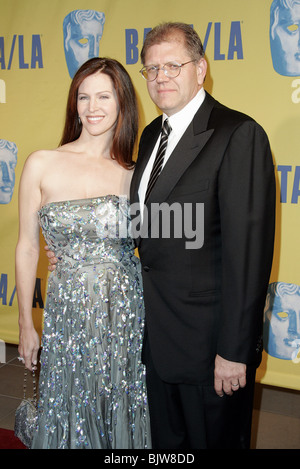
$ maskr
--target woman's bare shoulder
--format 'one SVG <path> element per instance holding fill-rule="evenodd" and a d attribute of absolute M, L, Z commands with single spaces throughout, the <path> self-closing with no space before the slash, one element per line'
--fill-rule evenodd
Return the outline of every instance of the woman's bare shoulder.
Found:
<path fill-rule="evenodd" d="M 38 150 L 34 151 L 28 156 L 27 161 L 37 161 L 53 158 L 58 154 L 58 149 L 49 150 L 47 149 L 40 149 L 42 150 Z"/>
<path fill-rule="evenodd" d="M 44 149 L 33 151 L 27 158 L 25 163 L 26 165 L 37 166 L 46 165 L 49 163 L 53 163 L 60 155 L 60 153 L 59 148 L 55 149 Z"/>

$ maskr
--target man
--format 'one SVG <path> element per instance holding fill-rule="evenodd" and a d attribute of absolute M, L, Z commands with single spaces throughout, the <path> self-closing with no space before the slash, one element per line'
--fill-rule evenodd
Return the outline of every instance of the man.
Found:
<path fill-rule="evenodd" d="M 147 82 L 148 91 L 154 103 L 164 112 L 146 128 L 141 137 L 137 162 L 131 186 L 131 202 L 143 205 L 148 181 L 157 148 L 163 120 L 168 117 L 171 130 L 164 159 L 164 166 L 147 199 L 141 234 L 138 240 L 139 253 L 142 262 L 146 316 L 144 359 L 146 366 L 153 444 L 156 449 L 249 448 L 255 370 L 260 362 L 263 312 L 273 254 L 275 187 L 273 165 L 268 140 L 262 128 L 249 117 L 224 107 L 203 90 L 207 67 L 200 38 L 189 25 L 171 23 L 158 26 L 148 33 L 141 54 L 144 67 L 141 71 Z M 162 231 L 151 237 L 151 227 L 159 218 L 158 205 L 178 203 L 182 208 L 204 206 L 204 241 L 201 248 L 188 250 L 185 237 L 163 237 Z"/>
<path fill-rule="evenodd" d="M 144 66 L 142 70 L 152 100 L 164 113 L 146 127 L 141 138 L 138 158 L 131 186 L 131 204 L 135 209 L 138 204 L 143 212 L 142 225 L 137 233 L 137 243 L 142 264 L 146 315 L 146 326 L 143 356 L 146 366 L 153 449 L 249 448 L 255 371 L 261 359 L 263 312 L 273 254 L 275 192 L 273 164 L 268 140 L 262 128 L 249 117 L 224 107 L 205 92 L 203 88 L 207 67 L 200 38 L 190 26 L 180 23 L 169 23 L 157 27 L 148 33 L 141 54 Z M 169 226 L 169 235 L 163 235 L 165 221 L 160 207 L 181 207 L 182 225 L 190 222 L 204 233 L 204 243 L 192 242 L 188 230 L 182 229 L 182 236 L 178 236 L 178 217 L 174 215 L 174 227 Z M 152 168 L 160 138 L 162 122 L 167 117 L 171 128 L 164 158 L 164 166 L 157 180 L 153 179 Z M 203 223 L 199 229 L 199 214 L 203 213 Z M 133 227 L 140 227 L 133 214 Z M 148 196 L 148 179 L 152 190 Z"/>

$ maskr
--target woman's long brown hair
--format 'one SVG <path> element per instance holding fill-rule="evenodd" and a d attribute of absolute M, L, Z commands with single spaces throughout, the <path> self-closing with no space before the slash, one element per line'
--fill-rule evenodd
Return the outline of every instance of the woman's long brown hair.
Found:
<path fill-rule="evenodd" d="M 60 144 L 61 145 L 74 141 L 79 138 L 82 130 L 82 125 L 78 117 L 77 107 L 78 91 L 79 87 L 85 78 L 98 72 L 104 73 L 110 77 L 116 92 L 119 106 L 119 113 L 115 129 L 111 150 L 111 157 L 117 161 L 124 168 L 129 169 L 134 166 L 133 153 L 138 131 L 138 111 L 136 95 L 132 82 L 129 75 L 125 69 L 118 61 L 108 58 L 92 58 L 83 64 L 76 73 L 72 81 L 69 92 L 67 104 L 65 124 L 62 138 Z"/>

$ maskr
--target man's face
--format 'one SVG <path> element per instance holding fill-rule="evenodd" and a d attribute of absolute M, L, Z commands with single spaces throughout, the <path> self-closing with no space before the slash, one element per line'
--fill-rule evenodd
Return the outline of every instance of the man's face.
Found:
<path fill-rule="evenodd" d="M 199 63 L 193 62 L 187 64 L 182 67 L 179 75 L 175 78 L 170 78 L 165 75 L 163 70 L 159 70 L 157 78 L 153 81 L 147 83 L 148 91 L 151 98 L 158 107 L 169 116 L 175 114 L 188 104 L 195 96 L 203 84 L 207 67 L 206 61 L 202 58 Z M 145 66 L 153 65 L 161 67 L 169 62 L 176 62 L 180 64 L 187 62 L 193 59 L 188 53 L 184 44 L 183 37 L 172 37 L 166 42 L 151 46 L 147 51 L 145 57 Z"/>
<path fill-rule="evenodd" d="M 15 183 L 15 169 L 17 162 L 17 156 L 11 151 L 7 147 L 0 150 L 0 204 L 6 204 L 10 202 L 13 194 Z"/>
<path fill-rule="evenodd" d="M 271 44 L 272 56 L 275 70 L 281 75 L 290 76 L 300 76 L 300 4 L 295 4 L 290 8 L 279 8 L 275 9 L 273 24 L 271 26 Z"/>

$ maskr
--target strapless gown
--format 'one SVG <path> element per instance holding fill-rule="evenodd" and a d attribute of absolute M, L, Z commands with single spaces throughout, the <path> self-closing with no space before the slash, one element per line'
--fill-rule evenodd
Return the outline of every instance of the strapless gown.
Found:
<path fill-rule="evenodd" d="M 41 365 L 39 384 L 38 422 L 32 445 L 33 449 L 46 448 L 77 449 L 135 449 L 150 448 L 150 434 L 145 379 L 145 370 L 141 360 L 144 320 L 144 309 L 140 262 L 134 254 L 134 243 L 128 234 L 129 204 L 126 198 L 114 196 L 105 196 L 96 198 L 48 203 L 37 213 L 46 242 L 59 259 L 56 270 L 49 275 L 47 298 L 44 313 L 44 327 L 42 340 Z"/>

